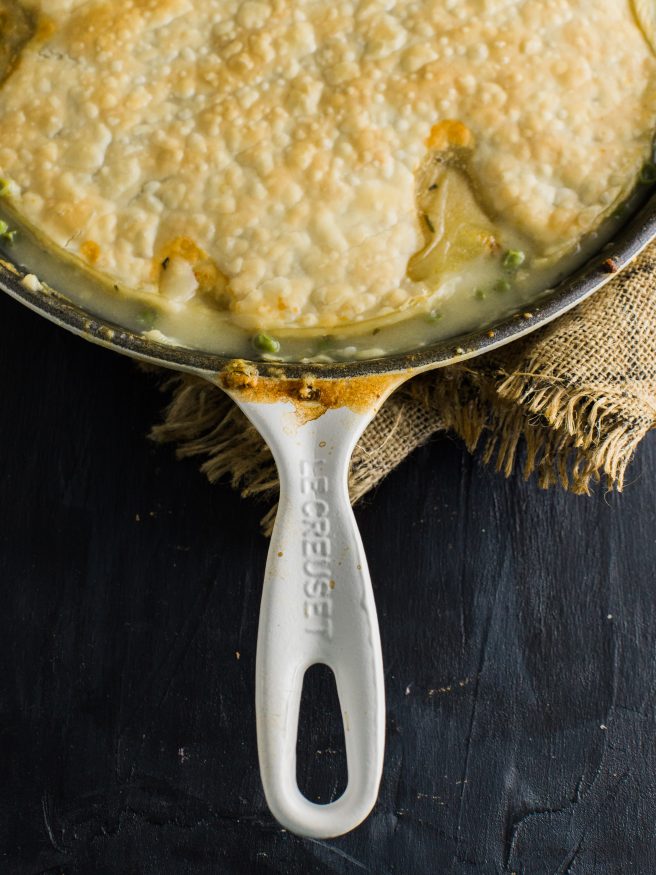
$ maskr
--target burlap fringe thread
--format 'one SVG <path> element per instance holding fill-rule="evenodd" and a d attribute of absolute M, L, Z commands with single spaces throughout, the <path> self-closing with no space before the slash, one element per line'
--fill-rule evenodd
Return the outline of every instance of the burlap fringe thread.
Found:
<path fill-rule="evenodd" d="M 628 465 L 640 441 L 656 422 L 656 247 L 652 247 L 603 290 L 560 319 L 532 335 L 471 362 L 424 374 L 409 381 L 392 395 L 366 430 L 354 452 L 350 474 L 350 492 L 354 503 L 377 484 L 410 453 L 441 429 L 460 435 L 471 452 L 483 443 L 482 458 L 509 477 L 523 445 L 525 449 L 524 477 L 535 473 L 543 489 L 559 483 L 573 493 L 588 494 L 592 482 L 605 478 L 609 489 L 622 490 Z M 166 378 L 162 389 L 173 396 L 161 424 L 154 427 L 150 437 L 159 442 L 175 442 L 179 457 L 205 457 L 201 469 L 212 482 L 225 478 L 246 497 L 255 496 L 274 502 L 279 484 L 272 456 L 258 433 L 222 391 L 203 379 L 184 374 Z M 275 507 L 262 519 L 265 532 L 271 529 Z"/>

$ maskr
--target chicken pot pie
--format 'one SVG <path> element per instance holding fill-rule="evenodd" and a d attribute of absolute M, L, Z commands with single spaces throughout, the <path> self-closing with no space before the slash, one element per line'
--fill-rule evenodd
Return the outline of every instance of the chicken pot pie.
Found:
<path fill-rule="evenodd" d="M 425 325 L 422 343 L 443 324 L 492 316 L 555 278 L 637 186 L 653 176 L 652 138 L 656 123 L 656 5 L 654 0 L 372 0 L 26 0 L 0 0 L 0 171 L 8 226 L 21 223 L 48 244 L 112 284 L 118 297 L 149 303 L 159 331 L 207 345 L 209 334 L 228 330 L 254 337 L 259 350 L 274 356 L 302 347 L 306 355 L 320 354 L 327 339 L 377 334 L 398 324 Z"/>

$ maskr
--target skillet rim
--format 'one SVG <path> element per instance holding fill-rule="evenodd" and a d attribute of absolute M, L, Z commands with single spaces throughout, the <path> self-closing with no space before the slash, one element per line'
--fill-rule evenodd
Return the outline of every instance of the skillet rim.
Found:
<path fill-rule="evenodd" d="M 407 371 L 419 372 L 452 364 L 483 354 L 533 331 L 561 315 L 600 289 L 656 239 L 656 194 L 652 194 L 649 200 L 618 232 L 615 239 L 603 247 L 583 265 L 531 304 L 531 313 L 519 311 L 473 331 L 411 351 L 372 359 L 324 364 L 283 363 L 254 359 L 246 360 L 263 372 L 284 379 L 297 379 L 310 374 L 323 379 L 343 379 L 353 377 L 376 376 Z M 181 371 L 214 375 L 220 373 L 236 357 L 204 352 L 190 348 L 160 343 L 95 315 L 69 300 L 61 291 L 46 287 L 38 291 L 30 291 L 20 281 L 31 270 L 13 261 L 5 251 L 0 258 L 0 289 L 47 319 L 92 342 L 137 359 Z"/>

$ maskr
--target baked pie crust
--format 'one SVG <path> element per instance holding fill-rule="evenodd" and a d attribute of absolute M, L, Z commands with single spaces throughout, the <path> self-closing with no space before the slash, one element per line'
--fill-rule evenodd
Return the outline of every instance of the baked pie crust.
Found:
<path fill-rule="evenodd" d="M 0 173 L 10 181 L 13 208 L 41 235 L 116 282 L 184 303 L 200 296 L 229 311 L 233 320 L 249 329 L 337 327 L 428 307 L 446 276 L 462 269 L 462 259 L 520 238 L 536 257 L 548 258 L 571 248 L 627 195 L 649 155 L 656 116 L 656 59 L 635 15 L 649 29 L 654 3 L 624 0 L 341 0 L 23 0 L 22 5 L 1 0 L 0 19 L 6 43 L 13 32 L 16 51 L 0 61 L 6 75 L 0 89 Z M 422 208 L 429 187 L 420 188 L 432 161 L 449 170 L 451 192 L 467 191 L 479 214 L 451 228 L 454 198 L 441 218 L 443 251 L 433 250 L 433 270 L 417 268 L 417 259 L 431 247 L 436 200 Z M 455 231 L 472 244 L 451 245 Z"/>

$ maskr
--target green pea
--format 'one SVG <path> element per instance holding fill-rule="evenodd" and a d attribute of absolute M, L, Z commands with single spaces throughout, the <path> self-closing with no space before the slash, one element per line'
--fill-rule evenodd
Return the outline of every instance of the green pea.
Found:
<path fill-rule="evenodd" d="M 639 182 L 643 185 L 651 185 L 656 183 L 656 165 L 652 162 L 648 162 L 643 165 L 639 178 Z"/>
<path fill-rule="evenodd" d="M 159 314 L 155 308 L 147 307 L 142 310 L 137 316 L 137 322 L 139 326 L 146 330 L 152 329 L 156 322 Z"/>
<path fill-rule="evenodd" d="M 0 219 L 0 238 L 4 241 L 8 243 L 13 243 L 16 235 L 16 230 L 10 230 L 8 225 L 6 221 Z"/>
<path fill-rule="evenodd" d="M 494 290 L 499 293 L 506 293 L 510 291 L 512 287 L 510 282 L 505 279 L 499 279 L 494 286 Z"/>
<path fill-rule="evenodd" d="M 503 267 L 510 270 L 516 270 L 525 262 L 526 256 L 524 252 L 520 250 L 515 250 L 511 249 L 506 252 L 503 259 Z"/>
<path fill-rule="evenodd" d="M 278 353 L 280 349 L 280 345 L 279 341 L 267 334 L 263 333 L 259 333 L 252 338 L 252 343 L 256 350 L 260 352 L 272 354 Z"/>

